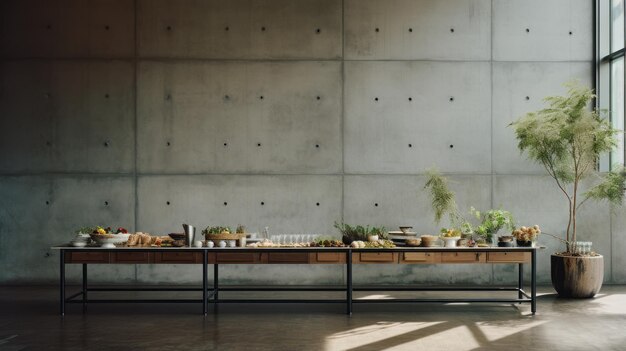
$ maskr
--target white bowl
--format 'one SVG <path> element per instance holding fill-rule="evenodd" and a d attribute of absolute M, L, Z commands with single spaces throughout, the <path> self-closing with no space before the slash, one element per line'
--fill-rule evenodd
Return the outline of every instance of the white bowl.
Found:
<path fill-rule="evenodd" d="M 121 234 L 91 234 L 91 239 L 95 241 L 99 245 L 103 248 L 116 248 L 115 244 L 122 244 L 128 241 L 130 234 L 131 233 Z"/>
<path fill-rule="evenodd" d="M 442 237 L 442 239 L 444 242 L 444 247 L 457 247 L 457 241 L 462 238 L 460 236 L 458 237 Z"/>

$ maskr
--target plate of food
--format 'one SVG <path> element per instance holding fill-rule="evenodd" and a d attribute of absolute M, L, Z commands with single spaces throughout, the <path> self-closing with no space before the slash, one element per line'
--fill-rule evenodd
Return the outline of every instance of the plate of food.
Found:
<path fill-rule="evenodd" d="M 100 247 L 105 248 L 114 248 L 118 245 L 125 244 L 128 240 L 130 235 L 126 229 L 121 227 L 116 230 L 117 231 L 112 231 L 110 227 L 105 228 L 98 226 L 93 233 L 90 234 L 91 239 L 95 241 Z"/>

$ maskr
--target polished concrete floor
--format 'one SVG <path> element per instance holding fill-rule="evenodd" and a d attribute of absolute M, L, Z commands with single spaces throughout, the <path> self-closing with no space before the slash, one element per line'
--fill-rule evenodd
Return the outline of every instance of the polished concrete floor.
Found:
<path fill-rule="evenodd" d="M 70 305 L 64 319 L 58 315 L 57 287 L 0 287 L 0 350 L 354 350 L 455 350 L 626 350 L 626 286 L 606 286 L 596 298 L 588 300 L 568 300 L 556 298 L 549 287 L 539 287 L 538 314 L 531 316 L 528 305 L 466 304 L 423 304 L 419 305 L 389 304 L 357 305 L 351 318 L 344 314 L 344 304 L 221 305 L 217 314 L 212 309 L 207 317 L 201 316 L 198 304 L 93 304 L 84 314 L 80 305 Z M 311 297 L 341 297 L 333 293 L 305 293 Z M 370 298 L 407 295 L 378 293 Z M 236 295 L 224 293 L 222 298 Z"/>

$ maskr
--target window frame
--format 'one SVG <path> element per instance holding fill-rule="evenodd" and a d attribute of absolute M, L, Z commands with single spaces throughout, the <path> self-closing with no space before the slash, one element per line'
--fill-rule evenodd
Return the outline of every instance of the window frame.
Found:
<path fill-rule="evenodd" d="M 594 57 L 596 77 L 595 76 L 596 104 L 597 108 L 608 112 L 608 118 L 614 126 L 614 113 L 610 110 L 613 105 L 613 95 L 612 67 L 615 62 L 621 58 L 626 61 L 625 48 L 613 51 L 612 44 L 613 25 L 612 18 L 612 0 L 597 0 L 594 13 L 595 25 L 594 47 L 595 53 Z M 614 152 L 622 152 L 622 159 L 626 159 L 626 148 L 622 143 L 622 149 L 608 154 L 601 157 L 599 166 L 601 171 L 610 171 L 613 165 Z M 626 40 L 626 14 L 623 13 L 624 23 L 622 30 Z M 626 99 L 623 94 L 621 97 L 622 109 L 626 112 Z M 625 75 L 623 78 L 626 86 L 626 68 L 623 71 Z M 626 87 L 621 88 L 626 92 Z M 626 120 L 626 114 L 622 117 Z M 626 125 L 625 121 L 621 121 Z"/>

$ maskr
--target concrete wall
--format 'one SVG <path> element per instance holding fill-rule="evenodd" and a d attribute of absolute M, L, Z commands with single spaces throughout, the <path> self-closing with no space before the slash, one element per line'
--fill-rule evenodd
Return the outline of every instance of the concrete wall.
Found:
<path fill-rule="evenodd" d="M 161 234 L 179 230 L 183 221 L 201 226 L 246 224 L 253 231 L 269 225 L 272 232 L 334 233 L 332 225 L 335 220 L 392 227 L 409 224 L 421 232 L 437 231 L 426 196 L 421 191 L 425 169 L 436 166 L 451 176 L 461 207 L 509 208 L 521 223 L 542 225 L 547 232 L 562 233 L 566 221 L 565 202 L 543 171 L 519 156 L 509 123 L 527 111 L 540 108 L 542 96 L 564 92 L 561 83 L 574 77 L 590 84 L 592 73 L 592 0 L 243 0 L 221 1 L 189 0 L 6 0 L 1 2 L 0 131 L 0 282 L 7 283 L 51 282 L 56 280 L 58 256 L 49 246 L 69 240 L 76 227 L 98 223 Z M 430 267 L 426 266 L 378 267 L 356 267 L 356 280 L 457 283 L 511 281 L 513 266 Z M 625 284 L 624 245 L 625 218 L 602 205 L 589 207 L 582 216 L 580 233 L 606 256 L 606 280 Z M 337 283 L 344 279 L 340 267 L 263 267 L 233 266 L 224 268 L 224 279 L 237 282 Z M 198 281 L 199 267 L 128 266 L 93 267 L 93 281 Z M 548 237 L 540 241 L 549 247 L 539 256 L 540 281 L 549 282 L 549 254 L 560 246 Z"/>

